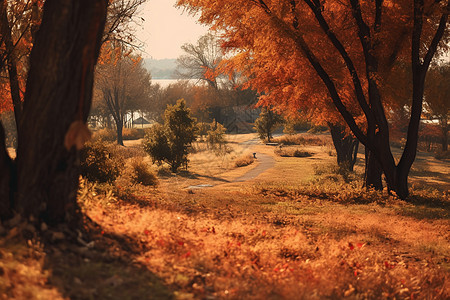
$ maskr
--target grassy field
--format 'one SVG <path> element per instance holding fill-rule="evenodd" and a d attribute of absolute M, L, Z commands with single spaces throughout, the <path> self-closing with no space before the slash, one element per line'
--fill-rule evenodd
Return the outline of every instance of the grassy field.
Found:
<path fill-rule="evenodd" d="M 366 191 L 360 188 L 364 162 L 359 160 L 354 174 L 340 173 L 335 166 L 329 135 L 320 135 L 319 141 L 311 139 L 300 146 L 287 146 L 310 153 L 309 157 L 280 157 L 273 152 L 277 147 L 245 142 L 256 136 L 252 135 L 229 136 L 228 149 L 219 153 L 207 150 L 202 143 L 194 145 L 195 153 L 190 156 L 190 169 L 175 176 L 163 168 L 151 167 L 160 174 L 158 187 L 148 187 L 140 185 L 98 186 L 83 180 L 79 194 L 79 202 L 86 217 L 85 228 L 75 233 L 63 226 L 58 228 L 42 228 L 39 237 L 36 228 L 19 219 L 12 220 L 1 233 L 0 246 L 0 299 L 342 299 L 448 299 L 450 295 L 450 239 L 449 162 L 437 160 L 420 152 L 411 174 L 412 194 L 408 202 L 387 196 L 386 192 Z M 271 155 L 276 164 L 273 168 L 246 182 L 233 182 L 258 164 L 258 159 L 248 166 L 235 168 L 234 161 L 252 153 Z M 127 148 L 139 156 L 139 143 L 130 141 Z M 213 186 L 201 189 L 191 187 L 200 183 Z"/>

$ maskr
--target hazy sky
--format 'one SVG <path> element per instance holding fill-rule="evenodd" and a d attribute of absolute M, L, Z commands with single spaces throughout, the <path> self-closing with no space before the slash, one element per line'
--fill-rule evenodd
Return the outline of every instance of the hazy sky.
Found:
<path fill-rule="evenodd" d="M 141 9 L 141 15 L 145 20 L 142 27 L 138 29 L 137 36 L 140 40 L 146 44 L 143 55 L 144 58 L 150 57 L 155 59 L 172 58 L 177 58 L 183 51 L 179 48 L 185 43 L 195 43 L 200 35 L 206 34 L 207 28 L 197 23 L 196 18 L 188 14 L 182 10 L 174 7 L 176 0 L 149 0 Z"/>

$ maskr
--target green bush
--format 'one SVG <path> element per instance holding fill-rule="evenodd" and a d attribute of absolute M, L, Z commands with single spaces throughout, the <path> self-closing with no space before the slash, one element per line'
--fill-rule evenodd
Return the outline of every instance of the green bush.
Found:
<path fill-rule="evenodd" d="M 187 169 L 188 158 L 187 160 L 188 149 L 196 138 L 196 134 L 198 130 L 195 118 L 191 117 L 190 110 L 186 106 L 184 99 L 177 100 L 177 105 L 168 105 L 164 115 L 164 125 L 156 124 L 148 131 L 143 140 L 143 149 L 151 156 L 152 160 L 160 165 L 165 162 L 170 165 L 172 172 L 177 172 L 180 167 L 185 164 Z"/>
<path fill-rule="evenodd" d="M 81 175 L 91 181 L 102 183 L 111 183 L 119 176 L 120 172 L 120 161 L 111 158 L 111 154 L 106 145 L 101 141 L 94 141 L 86 144 L 84 148 L 80 152 L 80 159 Z"/>
<path fill-rule="evenodd" d="M 213 122 L 210 126 L 210 130 L 207 133 L 206 141 L 209 148 L 213 149 L 217 149 L 217 148 L 221 149 L 225 143 L 225 135 L 226 129 L 222 124 L 218 123 L 217 122 L 215 126 Z"/>
<path fill-rule="evenodd" d="M 271 142 L 272 135 L 273 131 L 277 129 L 284 121 L 282 117 L 268 108 L 263 108 L 259 116 L 255 121 L 255 128 L 259 135 L 261 140 L 267 139 L 268 142 Z"/>

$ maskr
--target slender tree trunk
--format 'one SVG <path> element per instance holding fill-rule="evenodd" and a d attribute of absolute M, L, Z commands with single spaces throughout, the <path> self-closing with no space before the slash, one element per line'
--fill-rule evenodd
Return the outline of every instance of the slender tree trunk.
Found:
<path fill-rule="evenodd" d="M 117 140 L 117 144 L 123 146 L 124 146 L 123 139 L 123 122 L 119 122 L 121 121 L 117 122 L 116 123 Z"/>
<path fill-rule="evenodd" d="M 5 45 L 6 51 L 8 54 L 7 59 L 7 63 L 8 75 L 10 84 L 11 96 L 13 104 L 16 123 L 17 129 L 22 115 L 22 100 L 20 95 L 20 91 L 18 75 L 17 68 L 17 62 L 14 43 L 13 42 L 11 32 L 11 27 L 10 27 L 7 15 L 6 4 L 4 0 L 0 0 L 1 30 L 1 34 Z"/>
<path fill-rule="evenodd" d="M 331 123 L 328 123 L 333 142 L 337 155 L 337 162 L 340 168 L 344 168 L 350 171 L 353 171 L 354 165 L 356 163 L 358 147 L 359 147 L 359 141 L 355 138 L 350 135 L 347 135 L 344 127 L 339 125 L 335 125 Z"/>
<path fill-rule="evenodd" d="M 68 217 L 76 216 L 77 207 L 76 200 L 79 174 L 78 159 L 78 152 L 76 148 L 66 149 L 65 142 L 67 133 L 72 125 L 86 122 L 91 103 L 94 67 L 100 50 L 100 42 L 105 21 L 107 4 L 107 0 L 47 0 L 44 5 L 43 19 L 32 50 L 23 109 L 23 115 L 20 125 L 18 138 L 19 142 L 17 153 L 17 194 L 13 209 L 26 216 L 31 215 L 41 217 L 49 223 L 56 223 L 70 221 Z"/>
<path fill-rule="evenodd" d="M 446 118 L 444 118 L 441 123 L 442 135 L 443 133 L 442 140 L 442 151 L 445 152 L 448 150 L 448 130 L 449 132 L 448 119 Z"/>

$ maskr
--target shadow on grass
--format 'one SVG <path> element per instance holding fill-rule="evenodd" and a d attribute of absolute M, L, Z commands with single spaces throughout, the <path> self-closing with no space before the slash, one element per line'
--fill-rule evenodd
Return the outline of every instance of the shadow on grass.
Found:
<path fill-rule="evenodd" d="M 225 179 L 213 176 L 203 175 L 196 173 L 195 173 L 188 171 L 181 171 L 177 174 L 181 177 L 192 179 L 207 179 L 226 183 L 231 182 Z"/>
<path fill-rule="evenodd" d="M 65 241 L 55 242 L 47 238 L 44 247 L 46 255 L 43 268 L 50 270 L 49 283 L 57 288 L 63 296 L 72 299 L 174 299 L 174 295 L 161 279 L 142 265 L 133 261 L 132 256 L 142 251 L 143 245 L 128 236 L 106 233 L 102 234 L 101 228 L 96 227 L 95 232 L 89 234 L 89 238 L 95 241 L 95 245 L 92 249 L 85 247 L 74 241 Z"/>

